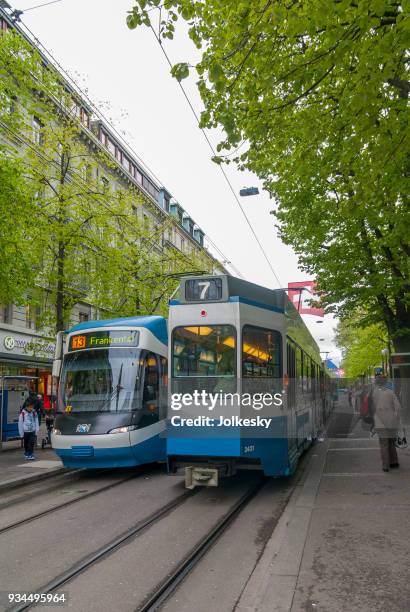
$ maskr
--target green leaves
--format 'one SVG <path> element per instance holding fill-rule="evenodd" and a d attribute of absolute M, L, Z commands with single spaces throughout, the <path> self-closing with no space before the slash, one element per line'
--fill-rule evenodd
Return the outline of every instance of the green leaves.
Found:
<path fill-rule="evenodd" d="M 168 299 L 178 284 L 174 273 L 192 270 L 211 271 L 213 261 L 205 252 L 184 254 L 175 249 L 163 250 L 163 240 L 173 221 L 165 215 L 158 215 L 158 210 L 126 181 L 122 182 L 117 164 L 113 162 L 103 148 L 90 148 L 83 137 L 84 131 L 72 99 L 65 91 L 56 74 L 49 70 L 38 70 L 42 65 L 41 57 L 15 35 L 0 35 L 0 113 L 1 117 L 0 150 L 0 304 L 26 303 L 29 288 L 31 304 L 42 307 L 42 325 L 51 333 L 66 328 L 74 303 L 90 302 L 107 316 L 161 312 L 165 314 Z M 144 23 L 145 16 L 136 10 L 129 17 L 137 19 L 133 23 Z M 60 100 L 61 108 L 56 107 L 55 100 Z"/>
<path fill-rule="evenodd" d="M 276 214 L 284 241 L 294 248 L 304 269 L 316 277 L 325 293 L 329 308 L 332 304 L 341 313 L 370 308 L 376 320 L 383 321 L 392 336 L 407 328 L 410 311 L 406 295 L 409 291 L 409 213 L 404 204 L 407 185 L 409 149 L 405 136 L 408 132 L 408 36 L 404 5 L 385 0 L 324 2 L 320 0 L 292 3 L 282 0 L 267 3 L 263 0 L 205 0 L 193 3 L 189 0 L 174 0 L 168 4 L 188 21 L 189 35 L 197 47 L 204 49 L 196 69 L 199 76 L 198 87 L 205 109 L 201 117 L 202 127 L 221 127 L 227 132 L 217 151 L 233 149 L 242 138 L 248 143 L 246 153 L 236 160 L 239 168 L 245 167 L 258 175 L 279 204 Z M 215 156 L 215 163 L 226 163 L 227 158 Z M 186 68 L 177 68 L 178 76 L 186 76 Z"/>
<path fill-rule="evenodd" d="M 189 76 L 189 64 L 184 62 L 182 62 L 174 65 L 171 70 L 171 75 L 175 78 L 180 82 Z"/>

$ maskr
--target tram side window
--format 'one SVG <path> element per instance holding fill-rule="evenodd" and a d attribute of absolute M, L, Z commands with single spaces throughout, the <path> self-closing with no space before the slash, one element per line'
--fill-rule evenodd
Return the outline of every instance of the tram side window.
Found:
<path fill-rule="evenodd" d="M 304 386 L 304 390 L 306 393 L 311 391 L 311 360 L 309 356 L 304 353 L 303 356 L 303 370 Z"/>
<path fill-rule="evenodd" d="M 242 338 L 242 374 L 244 378 L 253 378 L 257 377 L 274 378 L 280 378 L 281 374 L 281 334 L 277 331 L 255 327 L 247 325 L 243 327 Z"/>
<path fill-rule="evenodd" d="M 160 379 L 159 372 L 159 366 L 157 356 L 153 353 L 147 353 L 144 360 L 144 380 L 142 400 L 143 413 L 139 423 L 140 427 L 146 426 L 159 420 L 159 383 Z"/>

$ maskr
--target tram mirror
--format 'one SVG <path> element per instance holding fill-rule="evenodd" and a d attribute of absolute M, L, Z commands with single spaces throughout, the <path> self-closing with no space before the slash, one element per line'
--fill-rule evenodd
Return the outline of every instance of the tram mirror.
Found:
<path fill-rule="evenodd" d="M 52 376 L 59 378 L 61 370 L 62 360 L 58 359 L 53 361 L 52 372 Z"/>

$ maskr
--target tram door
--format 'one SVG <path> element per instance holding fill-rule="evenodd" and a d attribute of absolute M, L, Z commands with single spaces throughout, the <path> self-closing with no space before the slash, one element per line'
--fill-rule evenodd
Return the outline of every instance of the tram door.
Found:
<path fill-rule="evenodd" d="M 143 374 L 144 378 L 142 398 L 142 416 L 139 422 L 139 427 L 142 428 L 156 423 L 159 419 L 160 397 L 160 374 L 159 357 L 153 353 L 147 353 L 144 360 Z"/>
<path fill-rule="evenodd" d="M 289 443 L 290 447 L 296 443 L 296 415 L 295 411 L 296 403 L 296 374 L 295 351 L 295 347 L 288 337 L 287 342 L 287 398 Z"/>

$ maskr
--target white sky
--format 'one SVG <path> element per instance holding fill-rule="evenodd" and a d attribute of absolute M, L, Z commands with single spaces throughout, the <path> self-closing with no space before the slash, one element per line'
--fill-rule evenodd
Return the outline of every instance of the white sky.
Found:
<path fill-rule="evenodd" d="M 247 280 L 272 288 L 278 285 L 217 165 L 211 161 L 211 152 L 177 83 L 170 75 L 168 64 L 150 29 L 142 27 L 130 32 L 125 22 L 127 12 L 133 5 L 133 0 L 64 0 L 59 3 L 29 11 L 22 16 L 22 20 L 91 98 L 122 133 L 148 167 L 194 220 L 216 244 Z M 236 193 L 244 186 L 259 186 L 261 195 L 240 199 L 283 287 L 290 281 L 308 280 L 308 276 L 299 270 L 295 253 L 277 238 L 273 216 L 269 214 L 274 204 L 253 174 L 240 172 L 230 165 L 226 170 Z M 329 351 L 329 357 L 338 362 L 339 352 L 333 341 L 335 322 L 332 316 L 326 315 L 323 323 L 317 324 L 318 317 L 303 315 L 322 351 Z M 172 63 L 187 61 L 194 63 L 197 51 L 182 28 L 175 40 L 163 42 Z M 182 82 L 195 108 L 199 113 L 202 105 L 195 85 L 195 77 Z M 48 0 L 9 0 L 12 8 L 24 10 Z M 217 144 L 217 134 L 212 134 L 212 143 Z"/>

